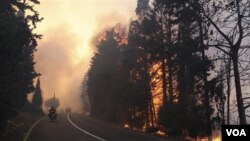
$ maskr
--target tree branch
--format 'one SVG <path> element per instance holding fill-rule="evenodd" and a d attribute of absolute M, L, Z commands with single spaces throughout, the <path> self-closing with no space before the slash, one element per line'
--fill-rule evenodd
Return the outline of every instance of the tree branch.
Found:
<path fill-rule="evenodd" d="M 248 45 L 243 45 L 245 46 L 240 46 L 240 49 L 250 49 L 250 46 Z"/>
<path fill-rule="evenodd" d="M 226 54 L 230 56 L 232 55 L 227 51 L 224 49 L 219 46 L 221 45 L 208 45 L 206 46 L 214 47 L 220 50 Z"/>
<path fill-rule="evenodd" d="M 221 30 L 220 29 L 212 19 L 205 13 L 204 9 L 203 8 L 203 13 L 204 15 L 208 20 L 215 28 L 227 41 L 230 45 L 231 46 L 233 46 L 233 44 L 227 35 Z"/>
<path fill-rule="evenodd" d="M 243 30 L 242 23 L 242 15 L 240 13 L 240 9 L 239 0 L 236 0 L 237 10 L 238 22 L 237 22 L 239 30 L 239 37 L 235 45 L 236 45 L 236 47 L 240 48 L 240 45 L 242 41 L 244 32 Z"/>
<path fill-rule="evenodd" d="M 245 106 L 244 107 L 245 110 L 250 107 L 250 104 L 249 104 Z"/>
<path fill-rule="evenodd" d="M 247 97 L 243 98 L 243 100 L 245 100 L 250 99 L 250 97 Z"/>

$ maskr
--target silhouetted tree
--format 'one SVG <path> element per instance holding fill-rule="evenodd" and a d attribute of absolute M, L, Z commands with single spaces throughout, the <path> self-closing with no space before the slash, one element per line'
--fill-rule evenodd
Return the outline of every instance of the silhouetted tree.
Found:
<path fill-rule="evenodd" d="M 38 78 L 35 89 L 32 99 L 32 103 L 35 108 L 35 113 L 39 113 L 37 114 L 43 113 L 42 110 L 42 106 L 43 102 L 42 93 L 40 86 L 40 78 Z"/>
<path fill-rule="evenodd" d="M 87 92 L 87 84 L 88 76 L 86 75 L 82 83 L 82 95 L 81 95 L 83 103 L 83 108 L 84 112 L 89 114 L 91 111 L 90 103 L 89 98 Z"/>
<path fill-rule="evenodd" d="M 149 5 L 149 0 L 138 0 L 137 3 L 136 14 L 140 15 L 141 14 L 142 14 L 148 9 Z"/>
<path fill-rule="evenodd" d="M 151 30 L 157 32 L 148 36 L 151 37 L 157 33 L 162 36 L 155 37 L 150 41 L 151 43 L 155 40 L 162 43 L 161 47 L 162 49 L 158 50 L 159 54 L 163 54 L 163 59 L 162 64 L 166 64 L 162 72 L 167 71 L 166 81 L 163 88 L 163 105 L 159 113 L 159 118 L 160 124 L 163 124 L 167 129 L 168 133 L 175 135 L 183 135 L 183 131 L 186 130 L 190 135 L 195 136 L 206 134 L 209 134 L 207 130 L 192 128 L 192 123 L 196 121 L 202 126 L 208 127 L 211 123 L 204 119 L 210 119 L 211 111 L 208 116 L 202 111 L 210 111 L 211 107 L 208 102 L 207 106 L 203 105 L 209 100 L 208 94 L 201 95 L 206 92 L 205 88 L 207 84 L 204 78 L 208 76 L 208 72 L 211 68 L 211 63 L 206 56 L 202 55 L 200 44 L 199 29 L 197 18 L 199 12 L 195 7 L 195 3 L 192 1 L 166 1 L 156 0 L 153 4 L 154 9 L 152 10 L 155 18 L 156 24 L 160 25 L 160 30 L 155 29 Z M 151 46 L 152 50 L 156 52 L 157 48 L 155 46 Z M 194 115 L 193 108 L 197 111 Z M 165 88 L 169 90 L 164 92 Z M 164 98 L 165 95 L 169 97 Z M 163 83 L 164 81 L 164 75 L 163 77 Z"/>
<path fill-rule="evenodd" d="M 156 121 L 155 116 L 155 111 L 153 103 L 151 87 L 151 77 L 150 71 L 152 62 L 150 58 L 147 53 L 146 49 L 142 46 L 146 38 L 140 36 L 141 32 L 141 27 L 139 21 L 133 21 L 130 26 L 128 41 L 128 45 L 124 47 L 123 53 L 123 57 L 124 67 L 127 73 L 128 91 L 127 96 L 128 112 L 127 121 L 132 127 L 141 128 L 144 126 L 148 127 L 150 126 L 154 126 Z"/>
<path fill-rule="evenodd" d="M 245 40 L 249 39 L 250 31 L 250 25 L 249 21 L 250 19 L 249 15 L 250 11 L 249 8 L 250 2 L 247 0 L 232 0 L 226 1 L 218 0 L 220 1 L 211 0 L 209 1 L 204 1 L 202 4 L 202 12 L 209 23 L 211 32 L 210 33 L 212 38 L 207 43 L 209 46 L 214 47 L 227 54 L 231 58 L 233 67 L 235 88 L 236 90 L 236 95 L 238 111 L 240 122 L 240 124 L 247 124 L 246 121 L 245 111 L 242 92 L 241 83 L 241 78 L 239 70 L 239 66 L 240 60 L 239 61 L 240 54 L 240 50 L 245 49 L 249 49 L 249 45 L 244 43 L 244 39 Z"/>
<path fill-rule="evenodd" d="M 128 40 L 123 45 L 121 36 L 117 36 L 117 30 L 112 29 L 107 32 L 97 46 L 97 52 L 92 59 L 91 67 L 88 74 L 87 92 L 89 96 L 93 115 L 120 123 L 126 122 L 132 127 L 140 128 L 160 125 L 164 127 L 169 136 L 208 136 L 211 141 L 212 129 L 225 122 L 224 111 L 225 98 L 224 89 L 225 78 L 228 79 L 227 83 L 229 87 L 227 93 L 231 93 L 229 91 L 231 64 L 228 64 L 224 70 L 222 66 L 217 66 L 218 63 L 214 61 L 214 56 L 222 57 L 208 47 L 213 46 L 221 50 L 229 56 L 230 61 L 234 62 L 237 61 L 237 53 L 238 47 L 244 48 L 248 48 L 248 46 L 241 47 L 241 43 L 244 38 L 249 37 L 248 23 L 246 22 L 249 17 L 245 6 L 249 5 L 249 1 L 240 1 L 230 2 L 210 0 L 206 1 L 180 0 L 176 1 L 170 0 L 138 0 L 136 10 L 137 18 L 131 21 L 128 36 Z M 228 34 L 223 34 L 223 28 L 230 27 L 230 22 L 233 18 L 236 25 Z M 232 12 L 236 16 L 226 15 L 225 22 L 219 19 L 222 10 Z M 158 103 L 154 103 L 154 97 L 162 95 L 162 100 Z M 157 116 L 155 116 L 157 104 L 161 105 Z M 234 79 L 238 81 L 237 70 L 233 69 L 237 77 Z M 243 38 L 239 39 L 236 44 L 232 41 L 237 38 Z M 249 107 L 248 103 L 243 109 Z M 217 72 L 218 68 L 223 71 Z M 238 14 L 243 14 L 243 18 Z M 238 93 L 240 88 L 236 88 Z M 227 94 L 229 100 L 230 94 Z M 244 7 L 242 3 L 246 3 Z M 222 38 L 218 38 L 221 34 Z M 236 85 L 240 85 L 237 81 Z M 212 8 L 208 10 L 205 8 Z"/>
<path fill-rule="evenodd" d="M 91 107 L 91 114 L 112 122 L 120 122 L 122 119 L 124 113 L 122 112 L 127 110 L 123 108 L 124 106 L 124 95 L 123 95 L 126 90 L 125 84 L 127 79 L 124 75 L 122 67 L 121 54 L 122 46 L 124 45 L 123 34 L 123 28 L 118 25 L 116 27 L 104 33 L 104 38 L 101 39 L 99 43 L 97 43 L 97 51 L 93 58 L 92 57 L 91 67 L 88 73 L 87 90 L 90 101 Z"/>
<path fill-rule="evenodd" d="M 0 68 L 0 131 L 5 127 L 7 120 L 17 115 L 18 113 L 18 109 L 22 107 L 26 103 L 27 99 L 26 98 L 28 93 L 34 92 L 33 79 L 38 76 L 34 69 L 34 52 L 37 45 L 36 40 L 42 36 L 33 33 L 33 29 L 36 28 L 36 23 L 41 21 L 43 19 L 39 18 L 38 12 L 30 5 L 39 4 L 38 0 L 23 1 L 15 0 L 10 1 L 2 0 L 0 2 Z"/>

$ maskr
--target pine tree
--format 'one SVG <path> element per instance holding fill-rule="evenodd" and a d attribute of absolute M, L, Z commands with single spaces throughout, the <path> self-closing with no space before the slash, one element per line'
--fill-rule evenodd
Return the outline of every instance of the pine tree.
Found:
<path fill-rule="evenodd" d="M 97 52 L 93 58 L 92 57 L 91 67 L 88 73 L 87 90 L 90 101 L 91 107 L 91 114 L 100 118 L 113 122 L 120 122 L 126 110 L 124 107 L 124 92 L 126 91 L 125 86 L 126 80 L 127 78 L 123 75 L 125 74 L 122 68 L 121 51 L 123 47 L 124 43 L 123 42 L 122 29 L 119 25 L 104 33 L 105 38 L 100 41 L 97 46 Z"/>
<path fill-rule="evenodd" d="M 42 93 L 40 86 L 40 78 L 38 78 L 35 89 L 32 100 L 32 103 L 36 111 L 34 112 L 39 113 L 43 112 L 42 111 L 42 106 L 43 102 Z"/>
<path fill-rule="evenodd" d="M 144 11 L 148 8 L 149 0 L 138 0 L 137 3 L 136 13 L 139 15 L 140 14 L 144 12 L 142 11 Z"/>
<path fill-rule="evenodd" d="M 36 23 L 41 21 L 43 19 L 39 18 L 38 12 L 30 5 L 39 4 L 39 0 L 25 1 L 14 0 L 10 1 L 2 0 L 0 2 L 0 116 L 0 130 L 4 129 L 8 119 L 18 115 L 18 109 L 22 107 L 27 101 L 27 94 L 34 91 L 33 83 L 33 79 L 38 76 L 34 69 L 34 52 L 37 45 L 36 40 L 42 36 L 32 33 L 36 27 Z M 25 13 L 28 9 L 29 13 Z"/>

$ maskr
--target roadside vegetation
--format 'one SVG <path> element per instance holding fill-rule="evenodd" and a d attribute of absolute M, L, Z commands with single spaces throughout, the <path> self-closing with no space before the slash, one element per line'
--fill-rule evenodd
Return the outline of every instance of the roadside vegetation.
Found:
<path fill-rule="evenodd" d="M 155 133 L 159 132 L 171 137 L 182 137 L 186 138 L 209 137 L 210 141 L 213 130 L 219 129 L 221 124 L 247 124 L 247 118 L 249 122 L 249 110 L 250 105 L 249 98 L 246 91 L 243 91 L 250 78 L 249 71 L 249 67 L 250 61 L 248 56 L 250 46 L 249 42 L 250 37 L 249 8 L 250 2 L 246 0 L 231 0 L 227 1 L 221 0 L 181 0 L 177 1 L 167 0 L 138 0 L 136 11 L 137 16 L 132 19 L 128 28 L 124 27 L 120 24 L 103 32 L 96 36 L 96 53 L 92 59 L 91 66 L 84 80 L 83 86 L 86 91 L 82 94 L 89 98 L 91 115 L 127 128 L 144 131 L 150 133 Z M 234 119 L 239 116 L 238 122 Z"/>

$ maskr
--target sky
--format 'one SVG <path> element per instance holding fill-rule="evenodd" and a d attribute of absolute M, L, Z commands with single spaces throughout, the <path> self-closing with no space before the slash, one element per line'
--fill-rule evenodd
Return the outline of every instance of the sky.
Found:
<path fill-rule="evenodd" d="M 57 98 L 59 98 L 61 107 L 71 107 L 75 111 L 81 111 L 82 104 L 81 103 L 81 84 L 86 73 L 89 68 L 90 62 L 94 52 L 94 49 L 92 41 L 95 36 L 106 29 L 120 23 L 128 27 L 129 22 L 133 16 L 136 6 L 136 0 L 41 0 L 41 4 L 34 7 L 44 19 L 38 26 L 35 32 L 43 35 L 42 39 L 38 41 L 37 51 L 35 54 L 35 61 L 36 63 L 35 68 L 37 72 L 42 74 L 40 78 L 41 82 L 42 94 L 44 100 L 51 98 L 55 92 Z"/>

